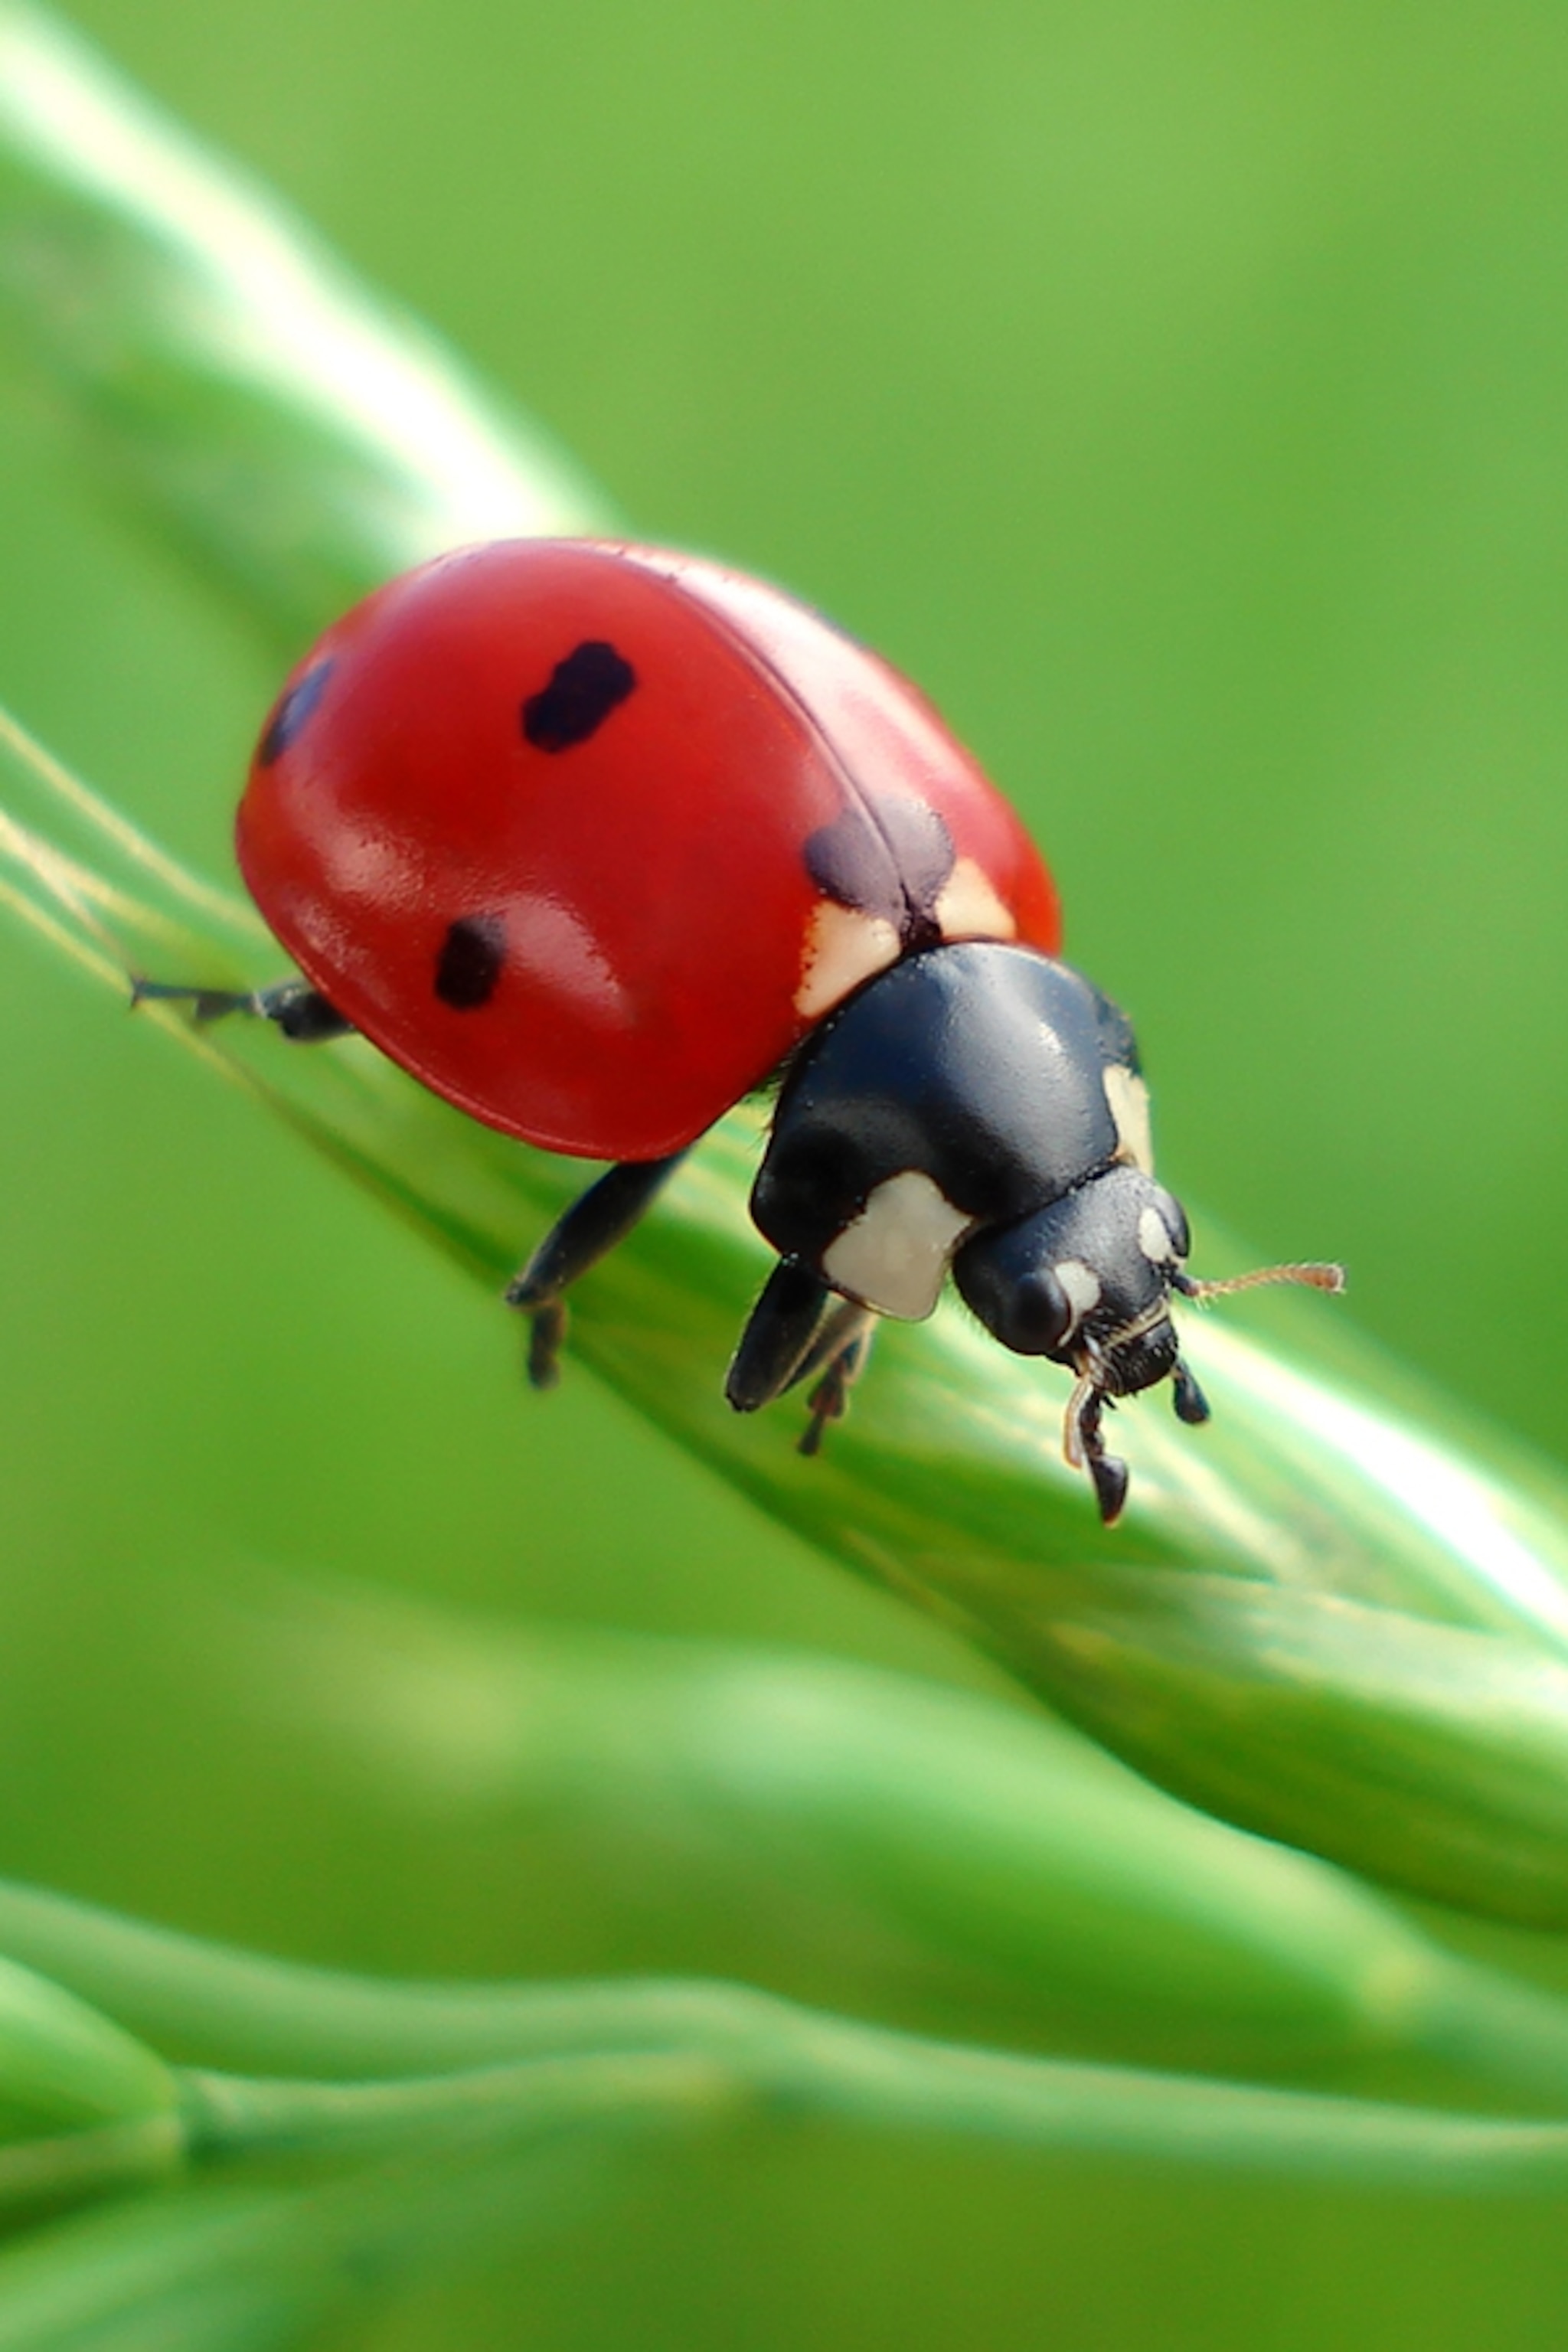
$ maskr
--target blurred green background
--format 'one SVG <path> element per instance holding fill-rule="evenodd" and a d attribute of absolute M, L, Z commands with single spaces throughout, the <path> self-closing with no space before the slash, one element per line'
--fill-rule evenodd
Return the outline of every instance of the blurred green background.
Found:
<path fill-rule="evenodd" d="M 640 533 L 715 551 L 812 597 L 917 676 L 1031 816 L 1067 892 L 1070 950 L 1137 1018 L 1154 1078 L 1164 1173 L 1271 1256 L 1343 1255 L 1360 1322 L 1488 1414 L 1561 1453 L 1568 684 L 1568 23 L 1542 7 L 1049 5 L 533 5 L 93 0 L 74 19 L 186 119 L 266 173 L 359 263 L 531 406 L 607 485 Z M 967 1653 L 823 1565 L 660 1444 L 581 1373 L 547 1403 L 522 1395 L 508 1320 L 252 1111 L 5 933 L 0 1423 L 0 1869 L 267 1948 L 422 1973 L 701 1968 L 938 2027 L 956 2015 L 846 1922 L 795 1917 L 785 1884 L 729 1916 L 666 1898 L 658 1844 L 563 1836 L 511 1804 L 463 1739 L 460 1685 L 390 1738 L 307 1598 L 321 1575 L 488 1612 L 787 1640 L 1000 1689 Z M 667 2165 L 609 2224 L 584 2221 L 503 2276 L 437 2292 L 371 2331 L 377 2346 L 977 2345 L 1533 2346 L 1553 2326 L 1567 2268 L 1553 2212 L 1140 2179 L 1128 2169 L 900 2152 L 823 2137 Z M 231 608 L 100 495 L 37 389 L 0 380 L 0 695 L 106 791 L 200 863 L 225 871 L 235 784 L 273 677 Z"/>

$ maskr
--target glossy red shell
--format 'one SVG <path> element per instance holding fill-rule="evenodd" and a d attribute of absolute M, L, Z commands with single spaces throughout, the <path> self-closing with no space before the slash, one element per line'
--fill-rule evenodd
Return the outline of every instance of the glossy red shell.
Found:
<path fill-rule="evenodd" d="M 261 913 L 312 985 L 390 1057 L 479 1119 L 547 1149 L 601 1159 L 651 1159 L 683 1147 L 773 1069 L 835 1002 L 876 969 L 938 936 L 1010 938 L 1054 953 L 1059 925 L 1051 881 L 1018 819 L 915 688 L 889 666 L 780 592 L 702 561 L 608 541 L 502 541 L 446 555 L 389 583 L 334 625 L 296 669 L 262 739 L 237 819 L 238 860 Z M 635 681 L 579 740 L 542 748 L 522 719 L 575 648 L 614 652 Z M 476 987 L 437 992 L 456 926 L 494 955 Z"/>

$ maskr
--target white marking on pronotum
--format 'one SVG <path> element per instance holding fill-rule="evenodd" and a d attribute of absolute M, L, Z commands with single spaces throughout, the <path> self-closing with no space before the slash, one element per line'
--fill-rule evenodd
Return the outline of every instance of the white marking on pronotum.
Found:
<path fill-rule="evenodd" d="M 1177 1253 L 1169 1231 L 1158 1210 L 1150 1202 L 1141 1210 L 1138 1227 L 1139 1245 L 1143 1255 L 1153 1264 L 1166 1264 L 1174 1260 Z"/>
<path fill-rule="evenodd" d="M 1100 1281 L 1091 1267 L 1084 1261 L 1069 1258 L 1058 1263 L 1053 1270 L 1072 1310 L 1072 1319 L 1062 1338 L 1069 1338 L 1083 1319 L 1100 1302 L 1102 1293 Z"/>
<path fill-rule="evenodd" d="M 975 939 L 1011 940 L 1016 936 L 1016 921 L 976 861 L 969 858 L 958 858 L 933 909 L 943 940 Z"/>
<path fill-rule="evenodd" d="M 1102 1073 L 1107 1101 L 1118 1133 L 1117 1160 L 1152 1176 L 1154 1169 L 1148 1088 L 1142 1078 L 1121 1064 L 1110 1064 Z"/>
<path fill-rule="evenodd" d="M 801 981 L 794 998 L 795 1009 L 805 1019 L 815 1020 L 837 1005 L 858 985 L 899 960 L 901 945 L 899 931 L 891 921 L 825 899 L 815 908 L 805 939 Z"/>
<path fill-rule="evenodd" d="M 921 1171 L 905 1171 L 877 1186 L 860 1214 L 840 1234 L 822 1257 L 823 1271 L 834 1286 L 878 1311 L 899 1319 L 921 1320 L 933 1312 L 953 1249 L 973 1221 L 952 1206 L 931 1179 Z"/>

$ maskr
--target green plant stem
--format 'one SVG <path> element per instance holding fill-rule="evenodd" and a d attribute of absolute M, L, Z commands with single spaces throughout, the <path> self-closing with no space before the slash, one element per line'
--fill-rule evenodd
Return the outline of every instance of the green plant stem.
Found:
<path fill-rule="evenodd" d="M 1193 1328 L 1184 1346 L 1216 1409 L 1211 1430 L 1178 1431 L 1157 1399 L 1135 1400 L 1120 1419 L 1136 1499 L 1109 1537 L 1059 1451 L 1065 1376 L 1010 1360 L 951 1310 L 920 1331 L 887 1331 L 858 1412 L 818 1464 L 795 1457 L 784 1412 L 738 1422 L 719 1402 L 719 1371 L 766 1262 L 740 1205 L 754 1162 L 755 1120 L 725 1120 L 681 1172 L 645 1229 L 584 1285 L 574 1353 L 679 1441 L 831 1555 L 943 1619 L 1153 1779 L 1233 1820 L 1448 1902 L 1538 1925 L 1568 1926 L 1568 1491 L 1560 1478 L 1470 1429 L 1325 1324 L 1321 1302 L 1266 1301 Z M 583 527 L 594 504 L 524 425 L 486 401 L 405 321 L 370 299 L 278 209 L 146 107 L 72 42 L 25 11 L 0 11 L 0 268 L 16 338 L 42 362 L 115 477 L 226 578 L 263 628 L 294 641 L 390 569 L 478 531 Z M 300 1054 L 232 1028 L 184 1039 L 270 1101 L 306 1138 L 496 1289 L 581 1175 L 466 1125 L 351 1045 Z M 214 985 L 277 976 L 247 919 L 148 850 L 78 788 L 64 795 L 16 748 L 0 761 L 15 814 L 0 842 L 0 879 L 13 909 L 102 980 L 134 969 Z"/>
<path fill-rule="evenodd" d="M 235 2135 L 236 2183 L 195 2186 L 175 2202 L 142 2200 L 46 2230 L 0 2253 L 0 2352 L 141 2352 L 178 2344 L 182 2352 L 263 2352 L 297 2342 L 336 2315 L 362 2308 L 421 2270 L 523 2242 L 615 2182 L 614 2157 L 638 2137 L 689 2129 L 693 2115 L 671 2082 L 661 2112 L 650 2096 L 633 2121 L 583 2100 L 584 2121 L 566 2123 L 564 2095 L 557 2131 L 541 2136 L 538 2111 L 510 2118 L 492 2090 L 484 2123 L 443 2133 L 435 2156 L 368 2155 L 342 2179 L 295 2186 L 246 2186 L 240 2137 L 258 2158 L 290 2129 L 286 2103 L 296 2098 L 295 2141 L 323 2121 L 331 2137 L 342 2117 L 318 2113 L 311 2086 L 287 2086 L 275 2103 L 259 2095 L 249 2133 L 240 2116 L 245 2086 L 224 2086 Z M 1554 2128 L 1427 2118 L 1384 2109 L 1340 2116 L 1331 2102 L 1277 2099 L 1275 2115 L 1246 2093 L 1215 2092 L 1194 2103 L 1184 2086 L 1109 2085 L 1086 2076 L 1078 2088 L 1061 2083 L 1055 2147 L 1073 2161 L 1146 2156 L 1300 2182 L 1316 2179 L 1441 2197 L 1500 2191 L 1558 2197 L 1565 2180 L 1563 2133 Z M 383 2111 L 388 2149 L 402 2137 L 394 2116 Z M 873 2102 L 862 2094 L 850 2103 L 860 2120 Z M 890 2087 L 879 2099 L 886 2112 L 900 2103 Z M 466 2085 L 439 2095 L 461 2100 Z"/>
<path fill-rule="evenodd" d="M 694 2020 L 686 2048 L 639 2047 L 631 2042 L 448 2074 L 363 2084 L 258 2079 L 192 2070 L 184 2078 L 186 2139 L 194 2158 L 209 2163 L 261 2155 L 344 2160 L 383 2158 L 406 2149 L 424 2157 L 458 2146 L 501 2142 L 521 2147 L 574 2126 L 607 2126 L 617 2131 L 639 2120 L 663 2126 L 729 2119 L 755 2099 L 757 2085 L 732 2049 L 706 2050 L 700 2020 Z M 724 2044 L 721 2016 L 720 2033 L 706 2038 Z"/>
<path fill-rule="evenodd" d="M 708 2060 L 778 2046 L 860 2053 L 883 2046 L 872 2030 L 822 2017 L 762 1992 L 696 1979 L 628 1979 L 603 1985 L 425 1985 L 364 1979 L 226 1949 L 26 1887 L 0 1885 L 0 1940 L 156 2044 L 222 2068 L 375 2082 L 590 2053 L 699 2053 Z M 1443 1952 L 1389 1919 L 1387 1951 L 1402 1959 L 1410 1990 L 1402 2006 L 1355 2021 L 1361 2047 L 1372 2046 L 1380 2025 L 1384 2051 L 1425 2057 L 1438 2070 L 1433 2089 L 1453 2104 L 1467 2097 L 1568 2108 L 1568 2006 Z M 897 2034 L 885 2039 L 890 2052 L 930 2054 L 944 2077 L 960 2057 L 987 2058 Z M 1115 2069 L 1085 2069 L 1084 2078 L 1124 2079 Z"/>
<path fill-rule="evenodd" d="M 171 2111 L 130 2121 L 0 2144 L 0 2214 L 8 2225 L 42 2209 L 70 2206 L 90 2200 L 167 2183 L 184 2169 L 188 2153 L 188 2135 L 180 2116 Z"/>
<path fill-rule="evenodd" d="M 596 2116 L 730 2119 L 748 2111 L 774 2120 L 818 2118 L 915 2137 L 993 2140 L 1039 2150 L 1433 2191 L 1568 2191 L 1568 2125 L 1435 2114 L 1413 2108 L 983 2053 L 915 2041 L 773 2003 L 749 2002 L 742 2024 L 729 1988 L 711 1989 L 710 2015 L 693 2000 L 685 2053 L 592 2053 L 433 2079 L 358 2085 L 261 2082 L 193 2074 L 187 2084 L 194 2148 L 208 2159 L 255 2154 L 392 2153 L 406 2143 L 424 2149 L 495 2138 L 515 2143 Z"/>
<path fill-rule="evenodd" d="M 304 226 L 110 70 L 75 34 L 38 11 L 0 8 L 0 308 L 11 334 L 64 395 L 98 464 L 162 526 L 172 524 L 283 645 L 294 644 L 374 578 L 462 540 L 613 527 L 608 503 L 549 437 L 477 379 L 424 327 L 363 288 Z"/>
<path fill-rule="evenodd" d="M 574 1351 L 735 1484 L 834 1554 L 954 1624 L 1151 1775 L 1223 1814 L 1446 1900 L 1545 1925 L 1568 1918 L 1568 1675 L 1556 1603 L 1568 1517 L 1544 1507 L 1544 1479 L 1521 1470 L 1513 1482 L 1417 1433 L 1405 1412 L 1211 1326 L 1189 1349 L 1222 1410 L 1204 1445 L 1150 1419 L 1142 1427 L 1144 1499 L 1130 1526 L 1106 1538 L 1079 1480 L 1049 1448 L 1055 1400 L 1043 1375 L 1007 1358 L 952 1312 L 881 1339 L 874 1391 L 822 1462 L 799 1462 L 777 1414 L 748 1422 L 725 1413 L 714 1380 L 763 1263 L 740 1208 L 755 1129 L 744 1110 L 722 1123 L 671 1184 L 659 1213 L 585 1285 Z M 466 1123 L 357 1044 L 298 1050 L 243 1022 L 200 1031 L 154 1004 L 145 1014 L 267 1100 L 318 1147 L 497 1289 L 536 1226 L 580 1181 L 574 1169 Z M 239 908 L 216 920 L 209 885 L 167 882 L 162 853 L 128 851 L 123 827 L 79 786 L 63 801 L 47 770 L 0 745 L 16 812 L 0 835 L 0 880 L 102 980 L 142 965 L 149 944 L 213 981 L 233 974 L 252 926 Z"/>

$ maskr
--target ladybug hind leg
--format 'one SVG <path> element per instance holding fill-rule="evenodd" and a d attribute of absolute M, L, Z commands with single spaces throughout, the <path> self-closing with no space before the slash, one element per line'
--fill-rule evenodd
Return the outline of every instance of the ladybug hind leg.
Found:
<path fill-rule="evenodd" d="M 237 1013 L 269 1021 L 293 1042 L 317 1043 L 353 1034 L 353 1026 L 328 1000 L 303 980 L 293 980 L 255 992 L 225 991 L 137 979 L 132 983 L 132 1006 L 146 1002 L 185 1002 L 192 1005 L 195 1021 L 203 1024 Z"/>
<path fill-rule="evenodd" d="M 564 1292 L 632 1231 L 685 1154 L 682 1150 L 658 1160 L 617 1163 L 582 1193 L 559 1218 L 504 1293 L 507 1303 L 531 1316 L 531 1332 L 527 1365 L 530 1384 L 543 1391 L 559 1380 L 559 1358 L 569 1321 Z"/>

